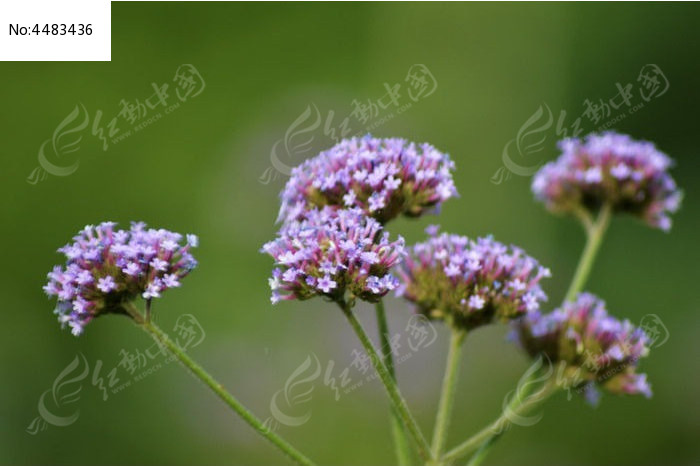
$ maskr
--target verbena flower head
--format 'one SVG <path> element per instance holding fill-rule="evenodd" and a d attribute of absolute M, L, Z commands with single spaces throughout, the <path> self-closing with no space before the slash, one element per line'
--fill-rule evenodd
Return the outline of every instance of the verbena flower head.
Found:
<path fill-rule="evenodd" d="M 431 226 L 426 230 L 431 237 L 425 242 L 416 244 L 399 269 L 403 284 L 396 293 L 417 305 L 418 311 L 430 318 L 444 318 L 456 326 L 469 330 L 496 320 L 508 320 L 537 310 L 541 302 L 547 299 L 539 284 L 541 278 L 550 276 L 550 270 L 540 266 L 536 260 L 528 256 L 520 249 L 513 246 L 509 248 L 490 237 L 480 238 L 474 241 L 462 236 L 439 233 L 437 227 Z"/>
<path fill-rule="evenodd" d="M 451 174 L 455 165 L 448 156 L 428 144 L 416 144 L 400 139 L 377 139 L 368 135 L 361 138 L 346 139 L 328 150 L 294 168 L 290 178 L 281 194 L 282 202 L 278 220 L 286 221 L 299 219 L 308 209 L 316 207 L 333 206 L 337 208 L 359 208 L 382 224 L 402 214 L 412 217 L 419 216 L 430 209 L 437 209 L 445 200 L 458 195 Z"/>
<path fill-rule="evenodd" d="M 549 314 L 531 313 L 514 323 L 514 336 L 522 348 L 533 357 L 544 354 L 552 361 L 565 363 L 566 368 L 565 373 L 573 382 L 574 387 L 585 388 L 585 394 L 589 401 L 596 402 L 598 396 L 596 386 L 600 386 L 613 393 L 622 394 L 641 394 L 651 397 L 651 389 L 644 374 L 637 374 L 636 369 L 639 359 L 648 355 L 648 338 L 642 329 L 635 326 L 627 320 L 621 322 L 607 313 L 604 301 L 589 293 L 578 294 L 576 301 L 566 303 L 560 308 Z"/>
<path fill-rule="evenodd" d="M 163 291 L 180 286 L 180 281 L 198 264 L 188 250 L 198 245 L 198 238 L 194 235 L 187 235 L 183 245 L 183 235 L 162 229 L 147 229 L 144 223 L 132 223 L 130 230 L 114 230 L 115 222 L 105 222 L 96 226 L 88 225 L 68 244 L 57 251 L 66 255 L 67 261 L 64 267 L 57 265 L 48 275 L 49 280 L 44 290 L 48 296 L 59 298 L 55 312 L 62 325 L 68 325 L 75 336 L 81 334 L 85 325 L 97 316 L 108 313 L 125 313 L 121 305 L 140 296 L 146 299 L 158 298 Z"/>
<path fill-rule="evenodd" d="M 346 292 L 357 298 L 371 302 L 376 301 L 398 285 L 398 281 L 389 271 L 405 256 L 404 241 L 401 237 L 396 241 L 390 242 L 388 232 L 382 232 L 382 226 L 375 220 L 364 215 L 360 209 L 338 210 L 328 207 L 318 210 L 308 211 L 304 219 L 285 224 L 278 233 L 277 238 L 265 244 L 261 251 L 273 257 L 276 265 L 269 283 L 272 290 L 272 304 L 282 300 L 298 299 L 302 300 L 317 296 L 322 296 L 338 301 L 345 299 Z"/>
<path fill-rule="evenodd" d="M 593 211 L 607 202 L 618 212 L 627 212 L 639 217 L 651 226 L 667 231 L 671 228 L 671 220 L 668 214 L 674 212 L 679 208 L 682 196 L 668 170 L 674 164 L 667 155 L 657 150 L 653 143 L 634 140 L 628 136 L 612 132 L 588 135 L 583 141 L 579 139 L 566 139 L 558 143 L 562 153 L 558 159 L 543 166 L 533 178 L 532 189 L 537 199 L 543 201 L 550 210 L 557 212 L 574 212 L 582 207 Z"/>

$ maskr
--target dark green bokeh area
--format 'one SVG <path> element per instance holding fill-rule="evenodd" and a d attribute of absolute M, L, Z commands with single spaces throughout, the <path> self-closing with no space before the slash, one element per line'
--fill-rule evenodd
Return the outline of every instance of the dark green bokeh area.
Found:
<path fill-rule="evenodd" d="M 394 115 L 371 132 L 432 143 L 457 161 L 455 179 L 461 198 L 445 203 L 441 216 L 389 224 L 410 242 L 423 238 L 423 227 L 439 222 L 443 229 L 472 236 L 492 233 L 500 241 L 517 244 L 553 270 L 553 278 L 544 283 L 552 307 L 561 301 L 584 243 L 583 232 L 572 219 L 553 217 L 531 199 L 530 177 L 514 175 L 498 184 L 490 180 L 502 164 L 502 150 L 537 109 L 547 104 L 555 119 L 538 151 L 512 160 L 528 167 L 556 157 L 556 120 L 565 109 L 567 127 L 585 111 L 584 100 L 598 103 L 617 94 L 616 83 L 634 84 L 635 102 L 640 102 L 638 76 L 644 64 L 658 64 L 671 86 L 636 112 L 611 109 L 611 117 L 626 114 L 614 127 L 635 137 L 651 140 L 678 162 L 673 175 L 686 194 L 670 235 L 653 230 L 630 218 L 615 218 L 587 288 L 605 299 L 612 314 L 638 322 L 647 314 L 657 314 L 671 335 L 641 363 L 655 390 L 653 399 L 605 396 L 597 409 L 562 393 L 545 405 L 542 420 L 532 427 L 513 427 L 491 452 L 486 464 L 512 465 L 569 464 L 695 464 L 699 461 L 698 288 L 698 111 L 700 107 L 700 12 L 696 5 L 628 4 L 333 4 L 113 3 L 111 63 L 2 63 L 2 240 L 5 260 L 0 275 L 3 309 L 0 399 L 0 463 L 14 464 L 281 464 L 285 459 L 174 362 L 104 400 L 91 374 L 83 380 L 79 401 L 57 412 L 64 416 L 80 409 L 77 422 L 30 435 L 25 429 L 36 416 L 39 397 L 78 354 L 84 355 L 92 370 L 102 360 L 102 377 L 120 362 L 120 352 L 150 347 L 149 337 L 121 316 L 96 319 L 79 339 L 60 329 L 41 289 L 49 269 L 61 259 L 54 251 L 85 225 L 111 219 L 127 226 L 131 219 L 200 236 L 199 268 L 154 305 L 157 321 L 168 331 L 180 314 L 193 313 L 207 335 L 190 353 L 262 419 L 270 416 L 270 399 L 309 355 L 316 354 L 323 367 L 309 401 L 287 409 L 292 415 L 312 414 L 302 427 L 280 426 L 279 432 L 320 464 L 392 464 L 393 458 L 385 396 L 379 382 L 370 382 L 337 400 L 323 378 L 330 360 L 336 378 L 360 346 L 339 311 L 321 300 L 270 305 L 267 281 L 272 261 L 257 251 L 274 233 L 282 175 L 265 184 L 258 180 L 271 165 L 270 151 L 304 110 L 317 108 L 324 120 L 319 128 L 294 140 L 298 143 L 312 136 L 309 152 L 279 158 L 290 167 L 333 142 L 322 130 L 330 110 L 335 128 L 353 109 L 352 102 L 376 101 L 386 93 L 385 84 L 400 83 L 401 104 L 411 102 L 404 79 L 412 64 L 425 64 L 438 83 L 436 91 L 400 114 L 391 108 L 379 112 Z M 78 171 L 66 177 L 51 176 L 33 186 L 25 179 L 37 165 L 37 150 L 75 106 L 82 103 L 92 118 L 98 109 L 107 120 L 119 114 L 121 99 L 142 101 L 154 93 L 150 83 L 168 83 L 182 63 L 194 64 L 206 83 L 204 91 L 149 126 L 103 151 L 88 127 L 78 150 L 57 162 L 81 161 Z M 467 338 L 449 445 L 462 441 L 498 415 L 504 398 L 530 363 L 506 338 L 504 325 L 478 329 Z M 448 336 L 439 325 L 439 340 L 396 367 L 402 389 L 426 434 L 432 429 Z M 392 297 L 387 303 L 391 329 L 404 334 L 411 309 Z M 368 330 L 376 336 L 372 309 L 364 304 L 357 309 Z M 580 126 L 586 133 L 598 127 L 584 116 Z M 353 133 L 363 127 L 351 117 Z"/>

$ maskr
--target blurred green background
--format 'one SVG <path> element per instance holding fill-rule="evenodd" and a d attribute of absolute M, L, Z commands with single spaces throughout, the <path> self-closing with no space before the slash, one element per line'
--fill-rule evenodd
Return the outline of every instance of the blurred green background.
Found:
<path fill-rule="evenodd" d="M 327 4 L 117 3 L 112 5 L 112 61 L 108 63 L 1 63 L 3 106 L 2 230 L 5 264 L 0 270 L 4 321 L 1 327 L 0 462 L 11 464 L 280 464 L 285 459 L 181 368 L 158 359 L 145 364 L 153 373 L 105 400 L 92 379 L 99 360 L 103 379 L 115 367 L 121 383 L 133 378 L 120 364 L 122 349 L 132 354 L 150 347 L 149 338 L 124 318 L 111 316 L 96 320 L 79 339 L 60 329 L 41 290 L 47 272 L 61 257 L 53 252 L 84 225 L 110 219 L 125 225 L 132 219 L 200 236 L 199 267 L 178 290 L 170 291 L 154 306 L 158 321 L 168 331 L 180 314 L 192 313 L 206 332 L 205 340 L 190 352 L 262 419 L 270 417 L 270 400 L 306 358 L 315 354 L 323 367 L 310 399 L 282 408 L 291 416 L 312 415 L 301 427 L 278 425 L 279 432 L 321 464 L 391 464 L 393 460 L 384 392 L 375 380 L 335 399 L 323 376 L 330 360 L 335 376 L 350 365 L 359 346 L 339 312 L 321 301 L 270 304 L 267 280 L 272 261 L 257 251 L 274 234 L 279 192 L 287 177 L 269 169 L 274 144 L 281 163 L 290 167 L 334 142 L 324 127 L 337 128 L 347 116 L 352 135 L 379 121 L 372 134 L 428 141 L 451 154 L 457 163 L 456 182 L 462 198 L 447 202 L 440 217 L 394 222 L 389 228 L 415 242 L 429 223 L 441 223 L 444 229 L 473 236 L 493 233 L 498 240 L 520 245 L 555 272 L 545 285 L 552 306 L 561 301 L 583 244 L 583 234 L 573 219 L 553 217 L 531 199 L 528 175 L 491 179 L 503 165 L 502 150 L 538 109 L 551 110 L 555 122 L 528 137 L 540 152 L 521 153 L 511 144 L 509 155 L 518 166 L 528 167 L 556 157 L 557 121 L 563 109 L 568 129 L 578 117 L 584 134 L 617 117 L 615 129 L 652 141 L 678 161 L 675 177 L 686 196 L 669 235 L 650 229 L 629 218 L 615 219 L 587 288 L 605 298 L 612 313 L 636 322 L 649 313 L 658 315 L 671 336 L 641 364 L 653 384 L 654 399 L 604 397 L 598 409 L 561 394 L 544 406 L 542 420 L 533 427 L 513 427 L 494 449 L 486 464 L 519 465 L 560 464 L 698 464 L 700 423 L 697 335 L 700 331 L 698 285 L 698 111 L 700 106 L 698 5 L 626 4 Z M 499 414 L 502 402 L 529 363 L 505 338 L 507 328 L 493 325 L 468 337 L 449 444 L 459 442 Z M 142 103 L 154 93 L 152 83 L 169 83 L 169 103 L 176 102 L 174 74 L 180 64 L 194 64 L 206 84 L 204 90 L 167 114 L 164 108 L 146 109 L 157 121 L 104 149 L 92 130 L 96 112 L 102 111 L 102 127 L 114 117 L 122 135 L 132 126 L 121 116 L 121 100 Z M 445 329 L 438 326 L 439 339 L 397 366 L 401 387 L 425 432 L 432 428 L 447 344 Z M 79 103 L 90 117 L 77 151 L 48 159 L 59 166 L 81 162 L 76 173 L 28 183 L 40 147 Z M 65 417 L 80 409 L 74 424 L 28 433 L 40 397 L 79 353 L 85 356 L 90 375 L 62 389 L 82 387 L 77 402 L 49 408 Z M 645 64 L 656 64 L 669 83 L 668 90 L 634 111 L 608 106 L 620 85 L 632 84 L 633 104 L 641 103 L 639 75 Z M 385 85 L 399 84 L 399 105 L 412 104 L 405 111 L 377 106 L 374 118 L 363 125 L 352 114 L 355 102 L 376 104 L 387 92 Z M 427 66 L 438 88 L 413 102 L 406 77 L 414 63 Z M 391 329 L 404 335 L 411 309 L 392 297 L 388 302 Z M 586 99 L 608 112 L 597 124 L 584 115 Z M 374 335 L 373 311 L 366 306 L 359 309 L 363 321 Z M 363 376 L 350 367 L 353 384 Z M 323 122 L 309 129 L 318 114 Z"/>

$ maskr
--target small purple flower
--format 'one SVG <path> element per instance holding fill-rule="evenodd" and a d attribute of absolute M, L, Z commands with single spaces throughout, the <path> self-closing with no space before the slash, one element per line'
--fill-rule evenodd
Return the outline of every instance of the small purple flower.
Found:
<path fill-rule="evenodd" d="M 376 293 L 378 293 L 377 294 L 381 292 L 383 287 L 383 283 L 381 279 L 378 277 L 373 275 L 368 278 L 367 282 L 367 286 L 371 292 Z"/>
<path fill-rule="evenodd" d="M 270 298 L 271 304 L 276 304 L 282 299 L 279 293 L 275 291 L 273 291 Z"/>
<path fill-rule="evenodd" d="M 107 276 L 99 279 L 98 281 L 97 288 L 104 293 L 108 293 L 118 288 L 112 276 Z"/>
<path fill-rule="evenodd" d="M 655 147 L 653 143 L 634 140 L 628 136 L 611 132 L 600 134 L 589 134 L 584 141 L 577 139 L 565 139 L 558 144 L 563 153 L 558 159 L 543 166 L 533 178 L 532 189 L 537 199 L 543 201 L 551 211 L 572 213 L 582 209 L 596 210 L 603 204 L 610 204 L 615 211 L 630 213 L 642 219 L 651 226 L 667 231 L 672 226 L 669 214 L 676 211 L 680 206 L 682 194 L 668 171 L 673 164 L 670 158 Z"/>
<path fill-rule="evenodd" d="M 146 290 L 142 293 L 142 297 L 145 299 L 159 298 L 161 296 L 160 294 L 161 288 L 159 283 L 151 282 L 153 283 L 148 284 Z"/>
<path fill-rule="evenodd" d="M 168 262 L 165 261 L 156 257 L 150 262 L 150 266 L 154 269 L 162 272 L 167 270 L 169 265 Z"/>
<path fill-rule="evenodd" d="M 42 288 L 47 295 L 50 296 L 58 295 L 58 294 L 61 290 L 61 288 L 56 283 L 52 281 L 47 284 Z"/>
<path fill-rule="evenodd" d="M 378 211 L 384 208 L 386 204 L 384 197 L 382 193 L 378 193 L 374 192 L 368 199 L 369 205 L 369 212 L 373 212 Z"/>
<path fill-rule="evenodd" d="M 261 250 L 274 258 L 277 265 L 269 282 L 273 293 L 273 303 L 283 299 L 307 299 L 321 294 L 335 300 L 344 299 L 346 292 L 363 300 L 375 302 L 397 286 L 396 279 L 388 272 L 405 256 L 403 239 L 392 242 L 377 221 L 367 216 L 359 209 L 339 210 L 329 207 L 308 211 L 302 220 L 289 222 L 281 228 L 276 239 L 265 244 Z"/>
<path fill-rule="evenodd" d="M 476 310 L 480 310 L 484 308 L 485 302 L 484 298 L 478 295 L 473 295 L 469 297 L 468 303 L 468 307 L 471 309 Z"/>
<path fill-rule="evenodd" d="M 76 281 L 78 285 L 86 285 L 93 282 L 93 277 L 90 271 L 88 270 L 83 270 L 78 273 L 76 277 Z"/>
<path fill-rule="evenodd" d="M 360 256 L 363 261 L 370 265 L 374 265 L 380 261 L 379 256 L 376 251 L 368 251 L 360 253 Z"/>
<path fill-rule="evenodd" d="M 334 275 L 339 267 L 339 266 L 327 260 L 323 262 L 320 266 L 319 270 L 324 273 L 327 274 Z"/>
<path fill-rule="evenodd" d="M 195 248 L 193 247 L 198 247 L 199 243 L 199 239 L 197 235 L 191 234 L 187 234 L 186 237 L 187 245 L 190 247 Z"/>
<path fill-rule="evenodd" d="M 142 270 L 140 266 L 134 262 L 129 262 L 125 268 L 123 270 L 124 273 L 131 276 L 137 276 L 142 273 Z"/>
<path fill-rule="evenodd" d="M 165 288 L 174 288 L 182 286 L 178 278 L 177 274 L 173 273 L 171 274 L 165 274 L 162 279 L 162 282 Z"/>
<path fill-rule="evenodd" d="M 385 290 L 391 291 L 399 287 L 400 283 L 398 279 L 394 276 L 390 274 L 387 274 L 381 279 L 380 290 L 382 286 Z"/>
<path fill-rule="evenodd" d="M 187 275 L 197 264 L 188 250 L 197 243 L 195 235 L 188 235 L 187 245 L 181 246 L 182 235 L 162 229 L 146 229 L 145 223 L 133 223 L 130 230 L 114 230 L 116 223 L 105 222 L 97 226 L 87 226 L 75 237 L 73 242 L 59 249 L 67 258 L 66 267 L 56 266 L 48 275 L 49 282 L 43 288 L 48 296 L 57 296 L 58 302 L 55 312 L 63 325 L 70 325 L 73 334 L 79 335 L 87 323 L 97 316 L 108 313 L 123 313 L 122 304 L 135 299 L 140 295 L 147 299 L 158 298 L 163 290 L 180 286 L 180 279 Z"/>
<path fill-rule="evenodd" d="M 527 314 L 513 324 L 515 339 L 525 351 L 533 357 L 544 354 L 553 362 L 563 364 L 565 375 L 569 377 L 574 388 L 583 388 L 586 399 L 592 402 L 597 402 L 596 385 L 617 394 L 642 394 L 650 398 L 651 390 L 644 374 L 637 374 L 636 369 L 639 359 L 648 355 L 648 338 L 642 329 L 636 327 L 627 320 L 620 321 L 608 315 L 603 301 L 588 293 L 583 293 L 578 295 L 575 301 L 565 303 L 562 307 L 548 314 L 533 312 Z"/>
<path fill-rule="evenodd" d="M 90 302 L 86 300 L 80 296 L 78 296 L 73 302 L 73 310 L 79 314 L 83 314 L 88 312 L 90 307 Z"/>
<path fill-rule="evenodd" d="M 356 200 L 356 196 L 354 192 L 352 191 L 351 191 L 343 195 L 343 205 L 346 207 L 351 207 L 355 204 Z"/>
<path fill-rule="evenodd" d="M 418 311 L 430 318 L 443 318 L 455 325 L 469 330 L 496 320 L 508 320 L 535 310 L 546 297 L 539 284 L 541 278 L 551 276 L 549 270 L 540 266 L 535 260 L 516 247 L 509 248 L 489 237 L 473 241 L 458 235 L 438 234 L 438 227 L 432 226 L 426 230 L 431 237 L 425 242 L 418 243 L 411 248 L 409 256 L 399 268 L 403 284 L 397 294 L 416 304 Z"/>
<path fill-rule="evenodd" d="M 174 241 L 171 239 L 167 239 L 161 243 L 161 247 L 166 250 L 169 251 L 173 251 L 179 247 L 178 243 Z"/>
<path fill-rule="evenodd" d="M 399 188 L 402 182 L 401 179 L 395 178 L 392 174 L 384 183 L 384 188 L 393 191 Z M 451 197 L 449 193 L 447 197 Z"/>
<path fill-rule="evenodd" d="M 307 210 L 329 206 L 336 208 L 360 208 L 368 215 L 383 223 L 403 214 L 412 217 L 420 216 L 427 211 L 438 209 L 444 200 L 458 196 L 451 174 L 455 167 L 448 155 L 440 152 L 431 145 L 410 143 L 402 139 L 379 139 L 368 136 L 360 138 L 345 139 L 335 146 L 293 169 L 291 176 L 281 195 L 282 203 L 278 219 L 284 222 L 301 219 Z"/>
<path fill-rule="evenodd" d="M 331 279 L 329 275 L 326 274 L 325 276 L 317 281 L 316 287 L 320 290 L 327 294 L 337 287 L 337 283 Z"/>

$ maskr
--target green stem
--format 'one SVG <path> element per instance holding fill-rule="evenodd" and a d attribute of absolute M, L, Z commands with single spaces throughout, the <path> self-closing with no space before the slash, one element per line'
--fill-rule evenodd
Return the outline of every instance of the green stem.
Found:
<path fill-rule="evenodd" d="M 339 305 L 350 324 L 357 335 L 367 353 L 374 368 L 383 384 L 396 411 L 400 417 L 405 427 L 408 431 L 415 442 L 419 453 L 423 459 L 428 460 L 432 459 L 429 446 L 416 422 L 410 413 L 406 403 L 399 391 L 394 380 L 390 375 L 368 336 L 363 328 L 352 312 L 350 306 L 345 302 L 338 302 Z"/>
<path fill-rule="evenodd" d="M 435 458 L 440 458 L 447 439 L 447 435 L 454 398 L 455 390 L 459 373 L 459 365 L 461 357 L 461 346 L 464 340 L 466 334 L 463 330 L 453 329 L 451 336 L 444 377 L 432 441 L 432 453 Z"/>
<path fill-rule="evenodd" d="M 391 352 L 390 339 L 388 325 L 385 313 L 384 305 L 382 299 L 375 304 L 376 314 L 380 336 L 380 341 L 384 363 L 390 375 L 395 379 L 395 374 L 392 350 Z"/>
<path fill-rule="evenodd" d="M 601 208 L 596 221 L 592 223 L 584 223 L 587 235 L 587 241 L 578 264 L 570 286 L 566 295 L 565 301 L 573 301 L 578 293 L 582 290 L 589 275 L 594 261 L 605 233 L 609 225 L 611 217 L 612 209 L 609 204 L 604 204 Z"/>
<path fill-rule="evenodd" d="M 515 395 L 500 417 L 479 432 L 448 452 L 439 459 L 444 463 L 450 463 L 470 453 L 478 448 L 488 441 L 493 441 L 502 434 L 511 422 L 510 418 L 525 414 L 531 409 L 540 404 L 555 392 L 557 388 L 556 379 L 553 375 L 543 388 L 531 396 L 521 400 L 524 397 Z"/>
<path fill-rule="evenodd" d="M 313 462 L 280 437 L 266 427 L 232 395 L 204 369 L 188 356 L 186 352 L 168 337 L 166 333 L 149 320 L 145 319 L 132 303 L 125 306 L 127 312 L 143 330 L 150 334 L 156 342 L 164 346 L 176 357 L 198 378 L 204 383 L 245 421 L 261 435 L 267 439 L 298 464 L 305 465 L 313 465 Z"/>
<path fill-rule="evenodd" d="M 397 462 L 401 466 L 407 466 L 411 464 L 411 459 L 410 448 L 406 434 L 402 424 L 400 415 L 392 405 L 391 410 L 391 426 Z M 379 332 L 383 361 L 392 379 L 396 380 L 390 337 L 383 301 L 379 300 L 375 306 Z"/>
<path fill-rule="evenodd" d="M 471 458 L 467 463 L 466 466 L 478 466 L 485 458 L 494 442 L 501 436 L 499 435 L 493 436 L 483 442 L 475 454 Z"/>

